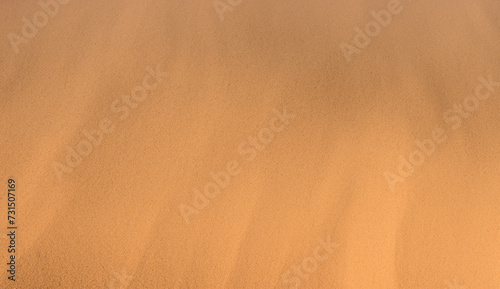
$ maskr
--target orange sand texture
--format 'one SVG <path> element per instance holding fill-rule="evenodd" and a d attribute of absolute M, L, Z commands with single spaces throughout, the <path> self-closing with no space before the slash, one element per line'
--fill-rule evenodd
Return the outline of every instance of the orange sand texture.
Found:
<path fill-rule="evenodd" d="M 0 1 L 1 24 L 0 172 L 1 288 L 265 288 L 500 289 L 500 2 L 496 0 L 358 0 L 346 1 L 197 0 L 5 1 Z M 8 280 L 7 179 L 14 178 L 17 186 L 16 281 Z"/>

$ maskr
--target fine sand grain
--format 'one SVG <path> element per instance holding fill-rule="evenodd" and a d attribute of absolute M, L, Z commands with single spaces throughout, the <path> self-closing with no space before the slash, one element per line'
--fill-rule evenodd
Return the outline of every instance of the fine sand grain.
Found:
<path fill-rule="evenodd" d="M 0 82 L 0 233 L 0 288 L 211 288 L 500 289 L 500 3 L 496 0 L 387 0 L 317 1 L 226 0 L 214 1 L 147 0 L 69 1 L 41 0 L 42 5 L 35 1 L 1 1 Z M 16 281 L 8 280 L 7 179 L 16 181 Z"/>

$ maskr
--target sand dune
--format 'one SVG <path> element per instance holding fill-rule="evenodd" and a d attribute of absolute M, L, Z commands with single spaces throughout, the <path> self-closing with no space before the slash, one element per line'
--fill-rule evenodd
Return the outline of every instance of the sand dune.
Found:
<path fill-rule="evenodd" d="M 500 3 L 492 0 L 256 1 L 82 1 L 44 0 L 40 1 L 3 1 L 0 5 L 3 20 L 1 50 L 0 174 L 5 184 L 0 213 L 2 221 L 0 288 L 395 288 L 500 289 L 500 145 L 500 52 Z M 8 178 L 16 180 L 16 281 L 11 281 L 7 206 Z"/>

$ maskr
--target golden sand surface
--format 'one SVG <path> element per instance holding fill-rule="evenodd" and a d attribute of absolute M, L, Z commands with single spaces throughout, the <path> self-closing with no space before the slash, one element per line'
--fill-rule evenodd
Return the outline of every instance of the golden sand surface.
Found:
<path fill-rule="evenodd" d="M 219 0 L 215 1 L 145 0 L 70 1 L 64 0 L 18 1 L 1 1 L 0 82 L 0 233 L 0 288 L 211 288 L 500 289 L 500 3 L 496 0 L 381 0 L 323 1 Z M 16 188 L 9 196 L 9 178 Z M 10 220 L 14 220 L 15 230 L 8 229 Z"/>

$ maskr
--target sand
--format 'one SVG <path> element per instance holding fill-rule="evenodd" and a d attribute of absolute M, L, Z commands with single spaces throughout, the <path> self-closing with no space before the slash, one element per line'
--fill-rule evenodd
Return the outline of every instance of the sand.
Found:
<path fill-rule="evenodd" d="M 54 1 L 42 0 L 42 5 L 34 1 L 2 1 L 0 103 L 0 180 L 5 188 L 1 198 L 1 288 L 382 288 L 500 289 L 500 133 L 500 2 L 492 0 L 444 0 L 266 1 L 260 0 L 182 1 L 166 0 Z M 7 209 L 9 177 L 16 183 L 15 281 L 11 281 Z"/>

